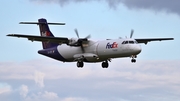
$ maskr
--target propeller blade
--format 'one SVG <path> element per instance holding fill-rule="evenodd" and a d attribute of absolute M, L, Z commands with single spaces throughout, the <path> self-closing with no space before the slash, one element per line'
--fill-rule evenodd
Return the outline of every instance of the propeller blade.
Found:
<path fill-rule="evenodd" d="M 133 28 L 131 31 L 130 38 L 132 38 L 134 32 Z"/>
<path fill-rule="evenodd" d="M 89 35 L 84 38 L 88 39 L 91 38 L 91 35 Z"/>
<path fill-rule="evenodd" d="M 74 30 L 79 40 L 79 36 L 78 31 L 79 30 L 75 29 Z"/>

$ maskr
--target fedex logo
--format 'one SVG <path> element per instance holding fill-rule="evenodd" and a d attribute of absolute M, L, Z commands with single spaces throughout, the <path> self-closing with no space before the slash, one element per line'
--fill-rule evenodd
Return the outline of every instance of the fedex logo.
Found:
<path fill-rule="evenodd" d="M 42 32 L 42 36 L 50 36 L 50 32 L 48 31 L 44 31 L 46 32 Z"/>
<path fill-rule="evenodd" d="M 106 49 L 117 48 L 118 48 L 118 44 L 115 42 L 112 43 L 114 44 L 110 44 L 109 41 L 106 46 Z"/>

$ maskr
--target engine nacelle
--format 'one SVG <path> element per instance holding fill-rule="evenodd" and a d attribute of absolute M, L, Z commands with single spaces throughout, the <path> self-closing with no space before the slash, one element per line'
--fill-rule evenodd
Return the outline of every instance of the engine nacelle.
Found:
<path fill-rule="evenodd" d="M 78 61 L 86 59 L 88 61 L 95 61 L 99 59 L 98 56 L 98 55 L 91 53 L 84 53 L 82 54 L 77 54 L 72 57 L 76 58 L 74 59 Z"/>
<path fill-rule="evenodd" d="M 70 40 L 69 38 L 69 43 L 70 47 L 71 45 L 75 45 L 77 43 L 78 39 L 76 38 L 72 38 Z"/>

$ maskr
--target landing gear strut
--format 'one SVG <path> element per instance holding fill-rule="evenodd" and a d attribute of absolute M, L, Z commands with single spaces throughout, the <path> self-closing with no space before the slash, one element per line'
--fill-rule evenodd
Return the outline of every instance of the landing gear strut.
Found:
<path fill-rule="evenodd" d="M 103 63 L 102 61 L 102 68 L 108 68 L 109 64 L 108 65 L 108 61 L 104 61 Z"/>
<path fill-rule="evenodd" d="M 78 61 L 77 63 L 77 67 L 82 68 L 84 65 L 85 64 L 81 61 Z"/>
<path fill-rule="evenodd" d="M 136 62 L 136 59 L 134 59 L 138 56 L 135 55 L 130 56 L 132 57 L 131 62 L 134 63 Z"/>

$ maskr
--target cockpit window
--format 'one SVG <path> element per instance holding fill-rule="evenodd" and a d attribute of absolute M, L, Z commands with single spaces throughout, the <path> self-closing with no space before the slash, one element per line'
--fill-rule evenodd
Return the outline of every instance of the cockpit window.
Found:
<path fill-rule="evenodd" d="M 139 43 L 135 40 L 134 42 L 137 44 Z"/>
<path fill-rule="evenodd" d="M 126 42 L 124 41 L 121 43 L 124 44 Z"/>
<path fill-rule="evenodd" d="M 139 43 L 135 40 L 131 40 L 133 41 L 123 41 L 122 44 L 137 44 Z"/>
<path fill-rule="evenodd" d="M 128 41 L 123 41 L 122 44 L 128 44 Z"/>
<path fill-rule="evenodd" d="M 137 44 L 137 41 L 132 41 L 134 40 L 130 41 L 123 41 L 122 44 Z"/>
<path fill-rule="evenodd" d="M 128 44 L 128 41 L 123 41 L 122 44 Z"/>
<path fill-rule="evenodd" d="M 134 44 L 134 41 L 129 41 L 129 44 Z"/>

